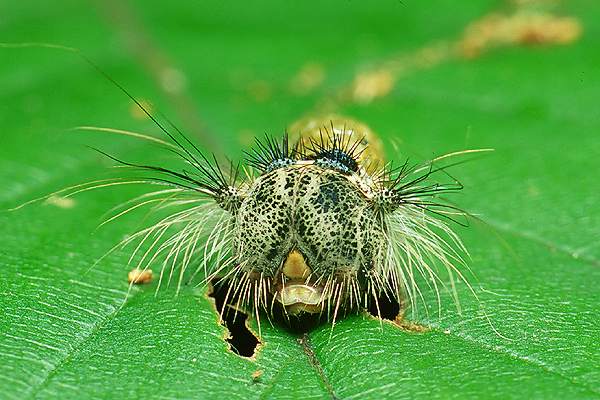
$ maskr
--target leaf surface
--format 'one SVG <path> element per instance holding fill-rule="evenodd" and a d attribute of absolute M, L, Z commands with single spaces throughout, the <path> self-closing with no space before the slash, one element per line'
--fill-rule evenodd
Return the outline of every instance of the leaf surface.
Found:
<path fill-rule="evenodd" d="M 108 249 L 143 223 L 144 213 L 131 215 L 95 231 L 103 213 L 141 191 L 127 186 L 84 193 L 68 201 L 54 201 L 0 214 L 0 303 L 0 392 L 7 398 L 300 398 L 600 398 L 599 338 L 600 224 L 598 171 L 600 167 L 600 121 L 597 104 L 600 91 L 599 12 L 588 0 L 538 5 L 534 12 L 573 17 L 582 28 L 581 37 L 567 45 L 493 46 L 472 59 L 447 50 L 459 41 L 467 25 L 491 13 L 516 14 L 519 9 L 493 1 L 415 3 L 388 1 L 377 7 L 357 2 L 330 2 L 320 6 L 262 1 L 256 4 L 208 2 L 167 6 L 161 2 L 104 2 L 94 7 L 64 0 L 48 8 L 20 2 L 6 5 L 0 32 L 3 41 L 58 43 L 79 48 L 137 97 L 158 106 L 198 142 L 235 159 L 262 132 L 279 133 L 295 119 L 315 111 L 338 111 L 368 123 L 389 145 L 388 157 L 422 159 L 466 148 L 495 148 L 495 153 L 456 168 L 456 173 L 467 189 L 453 200 L 486 221 L 457 229 L 470 251 L 477 301 L 463 284 L 458 287 L 463 313 L 457 313 L 449 296 L 444 296 L 439 315 L 434 294 L 428 291 L 413 318 L 432 329 L 425 333 L 408 332 L 364 314 L 346 318 L 332 328 L 324 325 L 303 338 L 262 322 L 262 345 L 253 359 L 241 358 L 227 349 L 226 333 L 204 288 L 185 287 L 176 297 L 174 287 L 155 292 L 155 284 L 133 288 L 126 302 L 128 249 L 116 251 L 91 268 Z M 0 185 L 0 207 L 6 209 L 67 186 L 103 176 L 111 163 L 85 146 L 97 147 L 130 159 L 161 160 L 164 154 L 149 144 L 113 135 L 72 132 L 69 128 L 81 125 L 104 126 L 160 134 L 151 121 L 137 116 L 128 98 L 72 53 L 40 48 L 0 49 Z M 361 73 L 386 70 L 393 78 L 388 92 L 361 102 L 349 94 Z"/>

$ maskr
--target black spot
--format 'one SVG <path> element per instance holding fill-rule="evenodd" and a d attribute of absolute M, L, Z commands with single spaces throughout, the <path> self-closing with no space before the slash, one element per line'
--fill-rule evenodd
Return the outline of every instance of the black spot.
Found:
<path fill-rule="evenodd" d="M 286 178 L 286 182 L 284 188 L 286 190 L 293 188 L 294 184 L 294 181 L 290 175 L 287 175 Z"/>
<path fill-rule="evenodd" d="M 267 259 L 271 260 L 275 260 L 279 254 L 279 252 L 277 248 L 274 247 L 269 250 L 267 255 Z"/>
<path fill-rule="evenodd" d="M 303 238 L 306 233 L 307 229 L 307 227 L 303 220 L 298 220 L 297 223 L 296 229 L 298 234 Z"/>
<path fill-rule="evenodd" d="M 230 345 L 232 351 L 236 354 L 243 357 L 252 357 L 255 353 L 257 347 L 260 343 L 259 339 L 246 327 L 247 314 L 238 310 L 237 311 L 230 306 L 224 304 L 229 287 L 226 283 L 216 279 L 211 282 L 211 286 L 208 296 L 214 298 L 216 307 L 218 313 L 223 315 L 223 322 L 230 333 L 230 338 L 225 339 Z M 222 311 L 225 306 L 225 312 Z"/>
<path fill-rule="evenodd" d="M 328 213 L 332 207 L 338 204 L 340 198 L 338 189 L 336 185 L 332 184 L 321 185 L 318 196 L 315 200 L 316 204 L 320 206 L 320 210 L 324 213 Z"/>

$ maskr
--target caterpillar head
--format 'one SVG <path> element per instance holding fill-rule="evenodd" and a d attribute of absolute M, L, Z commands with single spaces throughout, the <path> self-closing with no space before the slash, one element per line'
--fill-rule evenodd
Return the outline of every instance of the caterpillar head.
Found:
<path fill-rule="evenodd" d="M 289 314 L 335 312 L 341 306 L 346 309 L 346 302 L 351 300 L 355 307 L 360 300 L 360 294 L 366 289 L 361 287 L 360 282 L 365 280 L 365 274 L 372 268 L 374 259 L 383 241 L 383 233 L 377 219 L 377 210 L 372 207 L 368 197 L 348 175 L 333 167 L 335 160 L 324 161 L 324 165 L 315 160 L 297 162 L 292 165 L 276 169 L 257 178 L 250 187 L 235 217 L 235 251 L 249 278 L 262 280 L 268 296 Z"/>
<path fill-rule="evenodd" d="M 130 236 L 124 244 L 139 238 L 142 243 L 153 241 L 139 263 L 148 265 L 163 256 L 160 279 L 178 275 L 180 284 L 187 266 L 197 264 L 194 274 L 203 271 L 209 280 L 217 278 L 228 286 L 224 302 L 236 309 L 253 309 L 258 319 L 260 310 L 272 313 L 277 310 L 288 318 L 306 314 L 324 316 L 333 321 L 342 314 L 368 307 L 379 312 L 379 299 L 384 297 L 398 304 L 409 303 L 422 296 L 419 281 L 424 281 L 436 291 L 448 281 L 440 277 L 439 270 L 447 272 L 454 292 L 453 274 L 464 280 L 460 270 L 465 252 L 460 240 L 444 220 L 453 220 L 463 212 L 437 199 L 438 194 L 459 190 L 463 187 L 445 172 L 444 160 L 470 151 L 447 154 L 422 165 L 409 166 L 408 161 L 396 169 L 382 161 L 380 142 L 365 125 L 332 118 L 328 127 L 310 121 L 290 146 L 287 134 L 282 141 L 265 138 L 246 154 L 247 168 L 231 168 L 231 174 L 225 174 L 215 159 L 210 160 L 197 151 L 190 151 L 178 141 L 173 148 L 193 169 L 179 171 L 151 166 L 121 163 L 161 175 L 151 181 L 176 187 L 142 196 L 182 196 L 165 199 L 163 207 L 182 206 L 182 211 L 172 213 L 154 225 Z M 445 174 L 451 183 L 430 182 L 435 174 Z M 178 263 L 181 269 L 178 274 L 173 271 Z"/>
<path fill-rule="evenodd" d="M 422 184 L 434 171 L 432 166 L 422 172 L 405 164 L 398 170 L 373 159 L 373 150 L 369 150 L 369 140 L 374 136 L 367 130 L 362 132 L 331 122 L 330 126 L 302 134 L 290 148 L 286 135 L 280 143 L 272 139 L 259 141 L 255 150 L 248 153 L 248 163 L 258 170 L 259 174 L 240 187 L 231 210 L 231 224 L 233 269 L 226 275 L 231 287 L 230 298 L 240 307 L 252 307 L 256 310 L 282 311 L 287 318 L 307 314 L 324 315 L 331 320 L 346 312 L 368 307 L 382 295 L 401 303 L 404 298 L 414 296 L 418 290 L 414 276 L 416 270 L 430 278 L 436 276 L 431 261 L 435 259 L 452 269 L 457 261 L 462 262 L 458 251 L 440 236 L 440 232 L 457 239 L 447 225 L 427 214 L 442 205 L 423 200 L 439 193 L 459 189 L 458 185 Z"/>

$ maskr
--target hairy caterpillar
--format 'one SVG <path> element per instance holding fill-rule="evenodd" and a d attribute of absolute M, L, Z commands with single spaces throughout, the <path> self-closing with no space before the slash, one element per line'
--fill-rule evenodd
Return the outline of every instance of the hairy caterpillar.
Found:
<path fill-rule="evenodd" d="M 445 171 L 454 164 L 445 162 L 453 157 L 486 150 L 470 150 L 444 155 L 426 163 L 413 165 L 407 161 L 396 167 L 384 161 L 379 139 L 364 125 L 348 118 L 330 116 L 300 121 L 279 139 L 268 137 L 257 140 L 255 147 L 247 151 L 244 164 L 223 166 L 215 156 L 206 155 L 172 124 L 168 128 L 134 98 L 130 96 L 168 137 L 169 141 L 132 132 L 111 131 L 159 143 L 169 148 L 183 162 L 180 169 L 131 162 L 103 153 L 120 164 L 149 174 L 135 180 L 123 178 L 92 182 L 60 191 L 66 196 L 102 187 L 135 183 L 160 185 L 166 187 L 143 195 L 128 202 L 109 221 L 147 205 L 169 212 L 153 224 L 131 235 L 116 246 L 134 245 L 130 260 L 142 271 L 153 265 L 159 265 L 158 287 L 165 282 L 177 281 L 178 288 L 185 280 L 200 275 L 202 283 L 218 279 L 221 284 L 228 283 L 224 302 L 236 309 L 249 310 L 260 320 L 261 313 L 281 315 L 289 323 L 306 315 L 322 317 L 333 323 L 344 314 L 373 306 L 379 311 L 379 298 L 414 304 L 421 295 L 420 278 L 428 281 L 437 294 L 446 281 L 439 272 L 446 271 L 453 294 L 455 277 L 466 282 L 464 274 L 466 248 L 444 219 L 453 220 L 464 212 L 439 199 L 439 195 L 462 190 L 462 185 Z M 433 179 L 440 175 L 447 184 Z"/>
<path fill-rule="evenodd" d="M 440 194 L 462 190 L 462 184 L 452 179 L 449 183 L 427 182 L 436 173 L 444 172 L 448 165 L 439 165 L 443 159 L 480 150 L 460 152 L 443 156 L 422 165 L 409 166 L 408 160 L 397 169 L 384 162 L 379 138 L 365 124 L 337 116 L 301 120 L 290 128 L 297 134 L 291 144 L 287 135 L 279 142 L 269 139 L 257 142 L 257 148 L 248 153 L 248 161 L 260 173 L 247 184 L 235 211 L 233 234 L 235 238 L 234 251 L 238 257 L 228 278 L 233 281 L 231 295 L 239 307 L 272 310 L 277 307 L 288 321 L 303 314 L 325 314 L 333 324 L 337 317 L 351 311 L 373 306 L 380 315 L 378 300 L 384 297 L 402 304 L 406 298 L 412 303 L 421 296 L 417 274 L 429 281 L 439 297 L 438 285 L 445 286 L 435 265 L 443 266 L 449 276 L 453 292 L 454 276 L 467 282 L 459 267 L 466 265 L 463 255 L 467 253 L 459 238 L 439 216 L 451 219 L 464 213 L 452 205 L 434 200 Z"/>

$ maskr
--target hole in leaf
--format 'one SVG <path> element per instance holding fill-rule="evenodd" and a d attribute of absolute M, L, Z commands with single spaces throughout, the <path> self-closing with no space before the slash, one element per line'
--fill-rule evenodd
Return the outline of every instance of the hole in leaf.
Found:
<path fill-rule="evenodd" d="M 373 316 L 395 322 L 401 313 L 401 306 L 399 302 L 395 299 L 391 298 L 384 294 L 383 294 L 372 301 L 369 306 L 368 311 Z"/>
<path fill-rule="evenodd" d="M 395 326 L 405 331 L 415 333 L 423 333 L 431 331 L 429 327 L 418 323 L 407 320 L 404 317 L 405 308 L 403 303 L 399 303 L 395 298 L 390 298 L 384 294 L 373 300 L 369 306 L 368 311 L 372 316 L 393 322 Z"/>
<path fill-rule="evenodd" d="M 226 283 L 216 279 L 211 282 L 211 286 L 208 296 L 214 298 L 217 312 L 223 319 L 223 325 L 228 329 L 230 336 L 226 340 L 229 344 L 232 351 L 236 354 L 243 357 L 252 357 L 255 353 L 257 347 L 260 342 L 258 338 L 250 331 L 246 325 L 248 314 L 236 309 L 230 305 L 225 305 L 225 300 L 229 287 Z M 225 306 L 225 312 L 222 311 Z"/>

